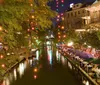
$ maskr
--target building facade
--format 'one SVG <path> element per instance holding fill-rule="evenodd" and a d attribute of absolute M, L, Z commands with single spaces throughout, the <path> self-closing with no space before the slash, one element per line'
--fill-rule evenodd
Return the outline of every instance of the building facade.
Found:
<path fill-rule="evenodd" d="M 65 12 L 64 18 L 65 18 L 64 22 L 66 30 L 67 29 L 71 29 L 69 28 L 74 29 L 72 28 L 77 29 L 82 29 L 83 27 L 92 23 L 99 22 L 100 20 L 100 1 L 95 1 L 95 2 L 89 5 L 88 3 L 88 5 L 86 4 L 79 3 L 74 5 L 73 6 L 71 9 L 71 10 Z"/>

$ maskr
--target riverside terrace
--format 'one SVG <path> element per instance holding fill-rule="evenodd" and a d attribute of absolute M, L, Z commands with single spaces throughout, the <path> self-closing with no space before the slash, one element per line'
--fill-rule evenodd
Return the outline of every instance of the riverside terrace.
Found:
<path fill-rule="evenodd" d="M 88 75 L 89 76 L 99 84 L 100 84 L 100 59 L 95 59 L 92 57 L 86 57 L 88 58 L 84 57 L 80 56 L 81 55 L 77 56 L 76 57 L 75 49 L 66 47 L 58 47 L 59 51 L 65 56 L 66 56 L 74 62 L 85 71 Z M 97 62 L 98 62 L 98 63 L 97 64 Z"/>

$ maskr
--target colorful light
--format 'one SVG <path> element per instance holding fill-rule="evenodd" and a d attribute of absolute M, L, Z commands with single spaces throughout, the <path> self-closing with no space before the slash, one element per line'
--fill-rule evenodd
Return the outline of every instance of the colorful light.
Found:
<path fill-rule="evenodd" d="M 32 18 L 34 18 L 36 17 L 32 15 Z"/>
<path fill-rule="evenodd" d="M 61 29 L 64 29 L 64 26 L 62 26 Z"/>
<path fill-rule="evenodd" d="M 2 31 L 2 27 L 0 25 L 0 31 Z"/>
<path fill-rule="evenodd" d="M 63 13 L 61 13 L 61 16 L 63 16 Z"/>
<path fill-rule="evenodd" d="M 5 64 L 0 65 L 4 68 L 5 66 Z"/>
<path fill-rule="evenodd" d="M 56 20 L 59 21 L 59 19 Z"/>
<path fill-rule="evenodd" d="M 60 15 L 56 16 L 59 18 L 60 18 Z"/>
<path fill-rule="evenodd" d="M 66 36 L 67 35 L 63 35 L 64 39 Z"/>
<path fill-rule="evenodd" d="M 34 79 L 37 79 L 37 75 L 34 75 Z"/>
<path fill-rule="evenodd" d="M 4 56 L 2 54 L 0 57 L 2 59 Z"/>
<path fill-rule="evenodd" d="M 33 6 L 33 4 L 30 4 L 30 6 Z"/>
<path fill-rule="evenodd" d="M 58 25 L 58 28 L 60 28 L 60 25 Z"/>
<path fill-rule="evenodd" d="M 30 30 L 31 29 L 27 29 L 28 33 Z"/>
<path fill-rule="evenodd" d="M 38 71 L 36 67 L 34 70 L 34 72 L 37 72 Z"/>
<path fill-rule="evenodd" d="M 33 30 L 36 28 L 32 27 L 32 31 Z"/>

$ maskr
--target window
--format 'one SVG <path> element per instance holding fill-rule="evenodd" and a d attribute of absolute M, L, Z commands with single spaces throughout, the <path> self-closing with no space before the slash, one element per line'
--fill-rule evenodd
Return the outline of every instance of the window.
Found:
<path fill-rule="evenodd" d="M 80 14 L 80 11 L 78 11 L 78 14 Z"/>
<path fill-rule="evenodd" d="M 73 16 L 73 13 L 71 11 L 71 16 Z"/>
<path fill-rule="evenodd" d="M 75 11 L 75 16 L 77 16 L 77 13 Z"/>

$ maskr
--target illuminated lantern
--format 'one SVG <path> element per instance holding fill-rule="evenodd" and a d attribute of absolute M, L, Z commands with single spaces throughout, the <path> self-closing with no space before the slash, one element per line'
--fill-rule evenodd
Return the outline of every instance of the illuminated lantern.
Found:
<path fill-rule="evenodd" d="M 61 38 L 61 36 L 58 36 L 58 38 Z"/>
<path fill-rule="evenodd" d="M 59 19 L 56 20 L 59 21 Z"/>
<path fill-rule="evenodd" d="M 64 29 L 64 26 L 62 26 L 61 29 Z"/>
<path fill-rule="evenodd" d="M 36 67 L 34 70 L 34 72 L 37 72 L 38 71 Z"/>
<path fill-rule="evenodd" d="M 34 79 L 37 79 L 37 75 L 34 75 Z"/>
<path fill-rule="evenodd" d="M 59 18 L 61 16 L 58 15 L 57 17 Z"/>
<path fill-rule="evenodd" d="M 64 0 L 61 0 L 62 3 L 64 3 Z"/>
<path fill-rule="evenodd" d="M 33 30 L 36 28 L 32 27 L 32 31 Z"/>
<path fill-rule="evenodd" d="M 60 34 L 60 32 L 57 33 Z"/>
<path fill-rule="evenodd" d="M 62 20 L 64 20 L 64 17 L 62 17 Z"/>
<path fill-rule="evenodd" d="M 59 4 L 59 2 L 55 3 L 58 4 Z"/>
<path fill-rule="evenodd" d="M 32 18 L 35 18 L 33 15 Z"/>
<path fill-rule="evenodd" d="M 60 25 L 58 25 L 58 28 L 60 28 Z"/>
<path fill-rule="evenodd" d="M 4 68 L 5 66 L 5 64 L 0 65 Z"/>
<path fill-rule="evenodd" d="M 0 57 L 2 59 L 4 56 L 2 54 Z"/>
<path fill-rule="evenodd" d="M 63 16 L 63 13 L 61 13 L 61 16 Z"/>
<path fill-rule="evenodd" d="M 63 35 L 64 39 L 66 36 L 67 35 Z"/>
<path fill-rule="evenodd" d="M 58 7 L 58 5 L 55 6 Z"/>
<path fill-rule="evenodd" d="M 30 29 L 27 29 L 28 32 L 30 32 Z"/>
<path fill-rule="evenodd" d="M 30 6 L 33 6 L 33 4 L 30 4 Z"/>

